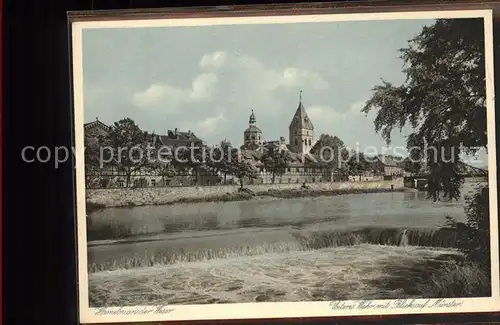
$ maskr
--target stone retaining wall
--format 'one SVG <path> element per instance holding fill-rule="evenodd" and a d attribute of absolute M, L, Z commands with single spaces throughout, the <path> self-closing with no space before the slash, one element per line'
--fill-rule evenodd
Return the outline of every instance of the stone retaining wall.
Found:
<path fill-rule="evenodd" d="M 222 185 L 220 186 L 180 187 L 142 188 L 130 189 L 132 188 L 104 189 L 87 189 L 86 194 L 86 202 L 91 204 L 102 205 L 109 207 L 136 205 L 155 205 L 168 204 L 183 199 L 198 199 L 221 196 L 228 193 L 233 193 L 238 191 L 239 186 L 235 185 L 226 186 Z M 306 184 L 310 189 L 316 191 L 353 190 L 375 190 L 379 189 L 383 190 L 390 189 L 393 184 L 395 190 L 404 188 L 403 179 L 401 178 L 396 180 L 388 181 L 360 182 L 338 182 L 326 183 Z M 258 185 L 246 185 L 245 187 L 256 193 L 271 190 L 288 190 L 299 189 L 301 185 L 295 184 L 260 184 Z"/>

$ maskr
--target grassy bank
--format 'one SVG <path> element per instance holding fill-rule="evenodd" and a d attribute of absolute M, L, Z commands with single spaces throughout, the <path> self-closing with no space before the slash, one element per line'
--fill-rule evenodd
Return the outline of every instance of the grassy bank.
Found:
<path fill-rule="evenodd" d="M 371 284 L 384 289 L 391 289 L 400 288 L 404 297 L 413 297 L 417 295 L 422 298 L 457 298 L 486 297 L 491 296 L 491 281 L 489 275 L 478 265 L 472 262 L 466 260 L 463 256 L 452 254 L 448 255 L 444 254 L 434 259 L 425 260 L 410 264 L 400 265 L 396 268 L 393 264 L 387 264 L 382 270 L 387 276 L 371 280 Z M 408 279 L 413 279 L 409 283 Z"/>
<path fill-rule="evenodd" d="M 491 296 L 491 281 L 489 276 L 484 270 L 474 263 L 465 263 L 461 265 L 452 264 L 445 267 L 439 272 L 430 276 L 430 282 L 422 286 L 422 290 L 425 292 L 427 297 L 440 297 L 445 298 L 468 297 L 484 297 Z"/>
<path fill-rule="evenodd" d="M 351 194 L 387 193 L 388 192 L 403 192 L 408 190 L 404 188 L 398 188 L 393 190 L 385 188 L 350 189 L 320 190 L 315 190 L 306 188 L 288 189 L 279 190 L 273 189 L 255 192 L 245 188 L 231 193 L 227 193 L 220 195 L 209 195 L 202 197 L 185 197 L 176 199 L 168 202 L 156 203 L 153 205 L 167 205 L 212 202 L 224 202 L 243 201 L 247 200 L 269 198 L 284 199 L 288 199 L 310 197 L 333 196 Z M 106 208 L 106 204 L 100 204 L 87 202 L 87 213 Z M 132 202 L 127 202 L 128 203 L 116 207 L 131 207 L 144 205 L 148 204 L 139 204 Z"/>

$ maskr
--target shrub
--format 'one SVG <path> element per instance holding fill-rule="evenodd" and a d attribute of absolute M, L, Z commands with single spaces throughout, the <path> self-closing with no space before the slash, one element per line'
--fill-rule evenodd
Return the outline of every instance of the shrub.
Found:
<path fill-rule="evenodd" d="M 489 191 L 487 186 L 481 186 L 470 196 L 466 198 L 466 205 L 465 209 L 467 220 L 466 224 L 457 222 L 452 218 L 448 216 L 448 225 L 456 229 L 458 234 L 457 247 L 460 251 L 464 253 L 467 259 L 472 262 L 477 263 L 488 275 L 490 272 L 491 259 L 490 250 L 490 236 L 489 199 Z"/>

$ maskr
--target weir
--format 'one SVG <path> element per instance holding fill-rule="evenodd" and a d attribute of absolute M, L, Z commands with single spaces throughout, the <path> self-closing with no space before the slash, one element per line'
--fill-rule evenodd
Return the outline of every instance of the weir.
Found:
<path fill-rule="evenodd" d="M 442 248 L 451 248 L 456 247 L 457 239 L 457 232 L 452 228 L 429 229 L 374 228 L 370 227 L 356 230 L 336 231 L 319 231 L 315 232 L 297 231 L 291 232 L 293 240 L 272 243 L 231 245 L 222 247 L 202 247 L 192 250 L 182 248 L 176 249 L 168 245 L 160 244 L 158 248 L 142 254 L 124 255 L 103 260 L 93 253 L 93 248 L 89 253 L 89 271 L 93 272 L 105 270 L 124 269 L 153 266 L 159 264 L 164 265 L 175 264 L 181 262 L 191 262 L 204 261 L 234 257 L 251 256 L 266 254 L 316 250 L 326 248 L 353 246 L 364 244 L 394 246 L 416 246 Z M 120 247 L 117 243 L 114 247 Z"/>
<path fill-rule="evenodd" d="M 456 247 L 457 238 L 457 234 L 456 230 L 449 228 L 426 229 L 424 228 L 404 229 L 398 228 L 370 228 L 372 227 L 349 231 L 322 231 L 306 233 L 297 232 L 292 235 L 307 249 L 317 249 L 330 247 L 347 246 L 362 244 L 367 244 L 397 246 L 419 246 L 432 247 L 451 248 Z"/>

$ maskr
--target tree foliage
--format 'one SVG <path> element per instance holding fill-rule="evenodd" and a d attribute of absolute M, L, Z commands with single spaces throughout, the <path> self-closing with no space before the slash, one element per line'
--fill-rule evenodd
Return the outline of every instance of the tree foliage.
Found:
<path fill-rule="evenodd" d="M 468 154 L 481 148 L 486 148 L 486 110 L 484 40 L 484 29 L 482 19 L 440 19 L 433 26 L 424 27 L 420 34 L 408 42 L 408 47 L 400 50 L 401 57 L 404 61 L 405 82 L 397 86 L 383 80 L 381 84 L 374 87 L 372 97 L 368 100 L 363 110 L 366 114 L 373 109 L 377 111 L 374 123 L 376 131 L 390 144 L 392 131 L 410 125 L 415 131 L 408 136 L 407 144 L 412 160 L 422 160 L 429 172 L 428 195 L 436 201 L 441 196 L 456 199 L 460 198 L 460 190 L 463 180 L 457 169 L 462 144 Z"/>
<path fill-rule="evenodd" d="M 152 145 L 153 135 L 141 130 L 137 124 L 130 118 L 126 118 L 114 123 L 111 128 L 107 138 L 107 144 L 110 146 L 111 154 L 112 155 L 110 165 L 115 166 L 126 175 L 126 186 L 129 186 L 132 174 L 146 168 L 150 168 L 152 163 L 156 161 L 157 155 Z"/>
<path fill-rule="evenodd" d="M 487 186 L 480 186 L 477 190 L 467 197 L 465 210 L 467 218 L 466 224 L 459 223 L 451 217 L 448 217 L 448 225 L 457 230 L 458 238 L 457 248 L 462 251 L 469 260 L 477 263 L 489 272 L 491 259 L 490 252 L 490 236 L 489 213 L 489 191 Z"/>
<path fill-rule="evenodd" d="M 373 171 L 373 164 L 365 158 L 364 154 L 362 152 L 358 152 L 353 150 L 351 153 L 350 157 L 346 164 L 346 167 L 348 171 L 349 175 L 358 176 L 356 175 L 361 175 L 365 172 L 369 171 Z"/>
<path fill-rule="evenodd" d="M 219 145 L 214 147 L 210 149 L 211 153 L 207 162 L 207 165 L 214 170 L 218 175 L 219 171 L 223 176 L 223 181 L 225 185 L 227 182 L 227 176 L 234 172 L 235 165 L 233 159 L 233 154 L 238 148 L 233 148 L 231 143 L 226 140 L 222 140 Z"/>
<path fill-rule="evenodd" d="M 373 94 L 364 107 L 363 112 L 367 113 L 373 109 L 378 110 L 374 123 L 376 131 L 381 133 L 386 142 L 390 143 L 392 131 L 410 125 L 414 131 L 407 137 L 407 145 L 411 160 L 419 163 L 410 167 L 428 174 L 428 196 L 435 201 L 441 196 L 459 200 L 463 183 L 461 153 L 471 154 L 482 148 L 487 149 L 486 94 L 486 85 L 484 47 L 484 28 L 482 19 L 454 19 L 452 20 L 437 20 L 433 26 L 424 27 L 419 35 L 409 41 L 408 47 L 401 50 L 401 58 L 404 59 L 406 79 L 402 85 L 397 86 L 385 81 L 374 88 Z M 479 263 L 489 274 L 490 254 L 488 186 L 484 186 L 466 200 L 467 224 L 459 223 L 450 217 L 449 221 L 458 232 L 458 248 L 464 252 L 468 259 Z"/>
<path fill-rule="evenodd" d="M 84 156 L 85 172 L 85 176 L 86 186 L 91 186 L 91 182 L 100 174 L 101 165 L 100 152 L 100 148 L 104 140 L 102 137 L 85 135 L 84 140 Z"/>
<path fill-rule="evenodd" d="M 265 147 L 265 151 L 261 160 L 262 160 L 265 169 L 272 174 L 272 182 L 274 185 L 276 176 L 282 176 L 286 171 L 290 164 L 291 160 L 290 155 L 286 152 L 278 149 L 271 146 Z"/>
<path fill-rule="evenodd" d="M 311 150 L 310 152 L 317 158 L 322 167 L 328 170 L 339 172 L 345 168 L 344 163 L 348 161 L 349 156 L 349 152 L 344 143 L 339 137 L 326 134 L 321 134 L 318 140 Z"/>
<path fill-rule="evenodd" d="M 193 140 L 189 145 L 189 147 L 185 146 L 180 146 L 173 149 L 174 156 L 172 162 L 173 165 L 177 170 L 186 172 L 187 171 L 191 171 L 194 175 L 197 183 L 200 171 L 206 171 L 210 169 L 208 162 L 209 158 L 207 154 L 210 150 L 206 144 L 201 140 Z"/>
<path fill-rule="evenodd" d="M 251 162 L 248 160 L 243 159 L 241 160 L 235 160 L 234 167 L 235 165 L 234 172 L 235 176 L 239 179 L 240 183 L 240 188 L 243 188 L 244 183 L 244 179 L 247 178 L 250 180 L 255 179 L 258 177 L 258 170 L 256 166 Z"/>

